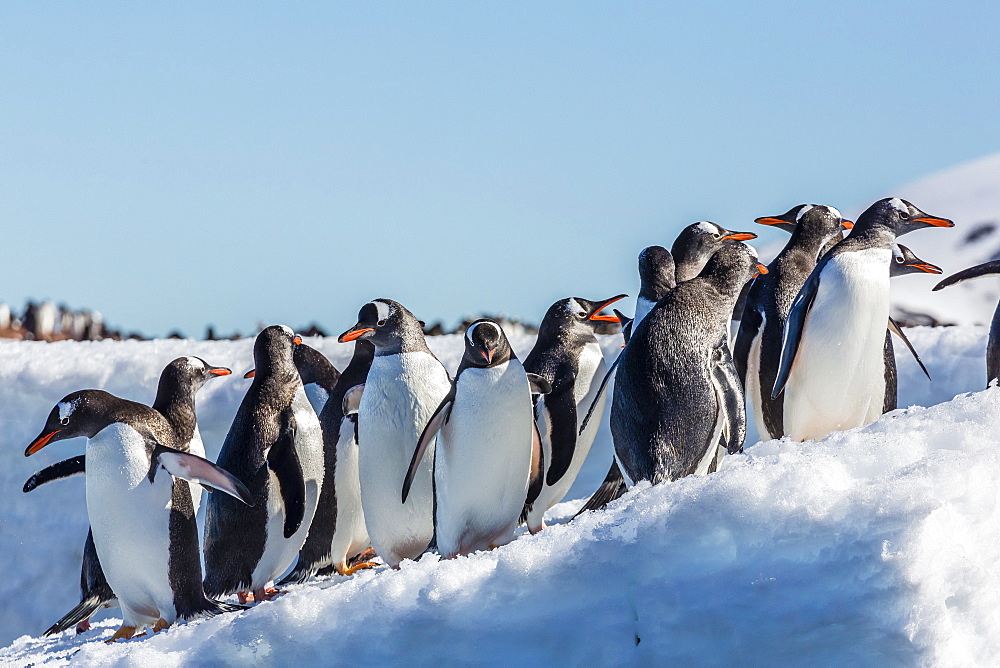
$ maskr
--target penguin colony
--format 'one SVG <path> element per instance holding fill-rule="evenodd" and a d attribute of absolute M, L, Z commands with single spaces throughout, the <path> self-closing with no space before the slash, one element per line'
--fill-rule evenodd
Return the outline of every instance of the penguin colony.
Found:
<path fill-rule="evenodd" d="M 723 457 L 744 449 L 748 403 L 762 438 L 814 439 L 869 423 L 897 406 L 893 335 L 917 355 L 889 313 L 890 277 L 941 272 L 895 239 L 914 230 L 954 225 L 896 197 L 877 201 L 852 224 L 835 207 L 805 204 L 755 221 L 790 232 L 787 246 L 765 267 L 745 242 L 757 236 L 703 221 L 684 228 L 670 248 L 650 246 L 638 255 L 640 284 L 634 319 L 607 309 L 627 295 L 595 300 L 571 297 L 552 303 L 541 323 L 535 345 L 521 362 L 497 321 L 475 320 L 464 334 L 464 354 L 454 379 L 427 346 L 420 321 L 396 300 L 376 299 L 361 306 L 356 323 L 338 338 L 354 346 L 353 358 L 342 373 L 286 326 L 267 326 L 255 340 L 253 378 L 215 462 L 207 461 L 195 414 L 195 394 L 207 381 L 232 373 L 196 357 L 178 358 L 164 369 L 152 407 L 94 390 L 72 392 L 55 405 L 26 457 L 61 439 L 86 438 L 86 453 L 42 469 L 25 483 L 24 492 L 68 476 L 84 474 L 90 529 L 83 551 L 80 603 L 45 632 L 89 631 L 89 617 L 100 607 L 120 606 L 124 624 L 107 641 L 128 640 L 147 627 L 158 633 L 178 620 L 238 611 L 281 594 L 280 586 L 334 573 L 343 576 L 383 563 L 393 568 L 432 549 L 448 559 L 514 541 L 522 524 L 533 534 L 545 528 L 544 513 L 564 498 L 587 457 L 611 391 L 610 418 L 615 453 L 607 477 L 581 511 L 599 509 L 640 481 L 659 483 L 716 471 Z M 625 342 L 609 369 L 594 332 L 602 322 L 622 323 Z M 1000 304 L 988 340 L 988 378 L 1000 378 Z M 946 277 L 935 289 L 1000 271 L 998 260 Z M 202 541 L 195 520 L 204 488 L 210 492 Z"/>

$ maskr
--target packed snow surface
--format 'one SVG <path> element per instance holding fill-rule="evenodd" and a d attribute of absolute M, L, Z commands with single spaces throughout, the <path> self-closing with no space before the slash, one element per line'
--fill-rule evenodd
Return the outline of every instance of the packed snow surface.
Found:
<path fill-rule="evenodd" d="M 611 449 L 606 417 L 588 463 L 566 501 L 552 510 L 549 529 L 493 551 L 441 562 L 434 554 L 403 565 L 307 583 L 245 612 L 182 624 L 155 636 L 113 645 L 97 642 L 118 627 L 117 609 L 101 613 L 90 633 L 39 639 L 41 632 L 77 602 L 80 555 L 87 529 L 83 479 L 61 480 L 24 495 L 20 487 L 32 471 L 83 451 L 83 440 L 60 442 L 27 459 L 22 452 L 58 399 L 73 390 L 95 386 L 148 404 L 161 368 L 174 357 L 191 354 L 234 369 L 235 375 L 211 380 L 199 396 L 199 418 L 209 457 L 215 457 L 248 383 L 239 376 L 251 366 L 251 342 L 8 343 L 0 345 L 0 414 L 4 464 L 0 470 L 5 548 L 0 555 L 8 592 L 0 606 L 0 664 L 105 665 L 289 665 L 341 663 L 666 664 L 751 664 L 798 663 L 814 665 L 989 664 L 1000 654 L 1000 453 L 1000 389 L 985 389 L 985 328 L 968 327 L 908 330 L 935 380 L 928 382 L 905 353 L 899 353 L 901 407 L 873 424 L 806 444 L 750 439 L 744 454 L 727 457 L 718 473 L 654 487 L 640 486 L 604 510 L 564 523 L 606 473 Z M 460 336 L 429 338 L 429 344 L 453 372 L 464 347 Z M 327 339 L 308 341 L 344 368 L 352 347 Z M 609 360 L 621 345 L 619 336 L 601 341 Z M 533 341 L 521 335 L 511 342 L 523 358 Z"/>

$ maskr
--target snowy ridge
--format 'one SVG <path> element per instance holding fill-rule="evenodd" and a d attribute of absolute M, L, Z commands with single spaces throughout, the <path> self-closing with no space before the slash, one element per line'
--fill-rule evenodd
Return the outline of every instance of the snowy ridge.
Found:
<path fill-rule="evenodd" d="M 909 330 L 935 381 L 930 384 L 907 356 L 899 356 L 900 405 L 934 405 L 897 411 L 873 424 L 803 445 L 778 440 L 749 446 L 744 454 L 726 458 L 719 473 L 635 490 L 603 512 L 589 514 L 490 552 L 441 562 L 431 554 L 394 572 L 384 569 L 292 587 L 287 595 L 240 614 L 182 624 L 151 638 L 108 646 L 93 640 L 110 635 L 116 622 L 100 621 L 95 632 L 40 640 L 22 636 L 0 652 L 1 664 L 180 665 L 188 662 L 294 664 L 337 661 L 622 664 L 641 662 L 868 664 L 983 664 L 1000 653 L 993 617 L 1000 606 L 1000 454 L 999 389 L 983 390 L 986 330 L 982 326 Z M 79 555 L 85 533 L 82 479 L 54 483 L 26 495 L 19 488 L 33 470 L 79 452 L 83 443 L 67 442 L 26 460 L 21 452 L 57 399 L 72 389 L 99 385 L 129 398 L 151 401 L 160 367 L 179 354 L 196 354 L 240 372 L 249 368 L 251 342 L 156 342 L 142 343 L 0 344 L 0 414 L 6 466 L 0 470 L 7 545 L 0 562 L 15 593 L 0 602 L 0 627 L 8 643 L 21 633 L 36 635 L 76 602 Z M 199 413 L 210 457 L 215 457 L 246 384 L 212 380 L 199 396 Z M 581 499 L 597 486 L 607 468 L 610 441 L 605 420 L 592 456 L 569 498 Z M 441 337 L 428 342 L 451 370 L 463 351 L 461 337 Z M 351 349 L 327 339 L 310 342 L 343 367 Z M 556 506 L 554 516 L 566 518 L 580 506 L 578 500 Z M 618 352 L 619 336 L 602 340 L 606 357 Z M 511 342 L 522 356 L 531 345 L 531 337 L 517 337 Z"/>

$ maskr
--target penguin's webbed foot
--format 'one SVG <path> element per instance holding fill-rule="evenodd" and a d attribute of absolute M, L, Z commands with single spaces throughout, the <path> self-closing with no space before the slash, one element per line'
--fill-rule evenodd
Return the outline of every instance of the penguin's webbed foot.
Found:
<path fill-rule="evenodd" d="M 170 623 L 169 623 L 164 619 L 160 617 L 155 624 L 152 629 L 154 634 L 167 629 L 170 627 Z"/>
<path fill-rule="evenodd" d="M 378 564 L 372 561 L 356 563 L 350 567 L 342 568 L 338 567 L 337 570 L 340 575 L 347 576 L 351 575 L 358 571 L 368 569 L 376 568 Z"/>
<path fill-rule="evenodd" d="M 105 640 L 105 644 L 110 644 L 118 641 L 119 640 L 128 640 L 134 637 L 137 629 L 135 626 L 126 626 L 122 625 L 109 639 Z"/>
<path fill-rule="evenodd" d="M 253 600 L 253 595 L 247 591 L 241 591 L 237 593 L 237 597 L 240 604 L 245 604 Z"/>
<path fill-rule="evenodd" d="M 88 617 L 81 621 L 76 625 L 76 634 L 80 634 L 89 631 L 91 628 L 90 618 Z"/>
<path fill-rule="evenodd" d="M 277 596 L 285 593 L 284 590 L 280 590 L 273 587 L 254 589 L 252 593 L 252 598 L 255 603 L 271 600 Z"/>

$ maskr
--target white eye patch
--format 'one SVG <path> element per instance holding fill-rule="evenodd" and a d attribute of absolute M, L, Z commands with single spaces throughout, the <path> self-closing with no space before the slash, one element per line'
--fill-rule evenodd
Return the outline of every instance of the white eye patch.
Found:
<path fill-rule="evenodd" d="M 566 310 L 568 313 L 575 314 L 581 312 L 585 312 L 586 310 L 579 302 L 572 298 L 567 301 Z"/>
<path fill-rule="evenodd" d="M 79 404 L 79 399 L 67 402 L 59 402 L 57 406 L 59 413 L 60 420 L 67 420 L 73 413 Z"/>
<path fill-rule="evenodd" d="M 796 223 L 800 222 L 802 218 L 806 213 L 815 207 L 812 205 L 804 205 L 796 215 Z"/>
<path fill-rule="evenodd" d="M 375 301 L 371 303 L 375 306 L 377 313 L 378 319 L 379 321 L 388 319 L 391 313 L 390 305 L 380 301 Z"/>
<path fill-rule="evenodd" d="M 472 335 L 475 330 L 480 326 L 486 325 L 493 329 L 498 337 L 501 335 L 501 330 L 495 323 L 487 321 L 474 323 L 467 331 L 466 336 L 467 340 L 472 344 Z"/>
<path fill-rule="evenodd" d="M 890 205 L 895 209 L 901 213 L 908 214 L 909 210 L 905 203 L 901 199 L 897 198 L 892 198 L 890 201 Z"/>
<path fill-rule="evenodd" d="M 716 224 L 706 221 L 702 221 L 696 224 L 696 228 L 701 231 L 710 234 L 715 234 L 720 232 L 719 228 Z"/>

